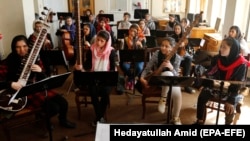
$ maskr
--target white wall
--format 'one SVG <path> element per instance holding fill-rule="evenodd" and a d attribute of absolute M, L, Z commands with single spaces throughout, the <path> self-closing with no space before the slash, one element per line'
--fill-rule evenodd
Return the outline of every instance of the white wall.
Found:
<path fill-rule="evenodd" d="M 27 2 L 27 3 L 30 2 L 33 4 L 34 3 L 30 0 L 1 0 L 0 5 L 1 12 L 0 21 L 0 33 L 3 34 L 3 38 L 1 42 L 2 42 L 0 46 L 4 52 L 1 53 L 3 56 L 2 60 L 3 59 L 8 55 L 10 51 L 12 38 L 17 35 L 20 34 L 26 35 L 26 29 L 28 33 L 28 31 L 25 25 L 24 18 L 29 19 L 24 15 L 28 13 L 23 12 L 23 4 Z M 29 24 L 28 21 L 25 23 Z"/>
<path fill-rule="evenodd" d="M 44 11 L 44 6 L 50 8 L 55 12 L 67 12 L 68 10 L 68 0 L 1 0 L 0 3 L 1 14 L 0 19 L 0 33 L 3 34 L 3 38 L 0 43 L 0 54 L 1 54 L 5 55 L 0 59 L 4 59 L 10 52 L 10 48 L 11 42 L 13 37 L 19 34 L 22 34 L 28 36 L 33 32 L 33 22 L 35 19 L 35 12 L 39 13 L 40 17 L 41 16 L 41 12 Z M 51 25 L 50 32 L 53 38 L 54 43 L 56 47 L 58 43 L 56 38 L 55 33 L 58 27 L 58 21 L 57 16 L 54 16 L 53 19 L 54 21 Z"/>

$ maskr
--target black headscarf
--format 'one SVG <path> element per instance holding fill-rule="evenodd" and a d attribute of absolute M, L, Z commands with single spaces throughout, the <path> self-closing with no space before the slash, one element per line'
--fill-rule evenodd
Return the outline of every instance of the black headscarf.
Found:
<path fill-rule="evenodd" d="M 227 57 L 221 56 L 221 52 L 219 50 L 219 59 L 220 59 L 223 66 L 228 66 L 234 62 L 234 61 L 240 57 L 240 46 L 239 42 L 235 39 L 231 37 L 228 37 L 222 40 L 226 42 L 226 45 L 227 43 L 230 47 L 230 52 L 228 56 Z"/>

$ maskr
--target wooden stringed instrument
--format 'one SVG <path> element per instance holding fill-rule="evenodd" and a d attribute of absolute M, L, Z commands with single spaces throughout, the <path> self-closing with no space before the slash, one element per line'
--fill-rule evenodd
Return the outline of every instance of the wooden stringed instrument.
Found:
<path fill-rule="evenodd" d="M 75 6 L 75 12 L 76 28 L 77 28 L 76 33 L 76 44 L 77 48 L 76 53 L 76 65 L 82 65 L 82 60 L 83 48 L 81 42 L 81 33 L 80 18 L 79 2 L 79 0 L 75 0 L 74 2 Z M 73 78 L 74 82 L 78 87 L 79 85 L 77 84 L 81 81 L 78 79 L 79 73 L 82 71 L 79 71 L 75 70 L 73 74 Z M 83 37 L 85 38 L 85 36 Z M 85 39 L 83 40 L 85 41 Z"/>
<path fill-rule="evenodd" d="M 66 59 L 69 60 L 73 58 L 74 56 L 74 48 L 71 44 L 71 38 L 70 31 L 66 31 L 68 32 L 63 32 L 62 37 L 62 46 L 64 47 L 62 47 L 65 54 Z M 60 25 L 62 21 L 63 17 L 59 17 L 61 18 L 59 24 Z"/>
<path fill-rule="evenodd" d="M 79 0 L 75 0 L 75 9 L 76 7 L 75 14 L 76 30 L 76 40 L 77 52 L 76 56 L 77 54 L 76 61 L 77 65 L 82 65 L 82 50 L 81 37 L 81 33 L 80 18 L 80 13 Z"/>
<path fill-rule="evenodd" d="M 184 43 L 187 39 L 186 40 L 187 36 L 195 25 L 198 24 L 201 17 L 203 13 L 203 11 L 201 11 L 200 14 L 195 17 L 195 19 L 190 26 L 190 28 L 188 28 L 184 34 L 179 40 L 177 44 L 175 46 L 170 53 L 168 53 L 164 61 L 168 61 L 176 54 L 182 43 L 183 41 Z M 154 73 L 149 74 L 148 76 L 144 77 L 149 81 L 150 78 L 152 78 L 150 77 L 154 75 Z"/>
<path fill-rule="evenodd" d="M 48 22 L 48 14 L 49 16 L 52 12 L 49 8 L 48 13 L 43 21 L 43 25 L 35 42 L 29 54 L 28 56 L 27 54 L 27 59 L 25 58 L 23 64 L 24 62 L 24 66 L 20 76 L 18 80 L 22 85 L 22 86 L 26 86 L 27 82 L 31 72 L 31 67 L 36 61 L 40 51 L 42 47 L 47 34 L 50 27 L 47 22 Z M 16 97 L 21 89 L 18 90 L 18 91 L 11 89 L 5 89 L 0 91 L 0 109 L 2 109 L 8 111 L 16 112 L 21 110 L 26 106 L 27 100 L 27 96 L 20 98 L 16 98 Z"/>
<path fill-rule="evenodd" d="M 179 47 L 177 51 L 177 52 L 180 56 L 184 56 L 186 53 L 186 47 L 188 43 L 188 40 L 186 38 L 184 41 L 184 46 L 183 47 Z"/>

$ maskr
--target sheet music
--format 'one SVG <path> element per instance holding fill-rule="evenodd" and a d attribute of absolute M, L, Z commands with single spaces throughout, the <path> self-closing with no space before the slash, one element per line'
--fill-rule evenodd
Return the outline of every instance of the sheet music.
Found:
<path fill-rule="evenodd" d="M 107 124 L 98 122 L 97 125 L 95 140 L 96 141 L 110 141 L 110 135 L 109 137 L 110 133 L 110 124 Z"/>

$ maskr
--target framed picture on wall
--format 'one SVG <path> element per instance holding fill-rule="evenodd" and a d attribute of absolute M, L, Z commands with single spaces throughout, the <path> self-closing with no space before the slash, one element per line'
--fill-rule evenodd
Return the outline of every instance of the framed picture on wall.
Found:
<path fill-rule="evenodd" d="M 93 12 L 92 13 L 96 12 L 94 10 L 94 0 L 79 0 L 80 15 L 83 16 L 84 12 L 88 9 L 89 9 Z M 69 12 L 75 13 L 75 0 L 68 0 L 69 10 Z"/>
<path fill-rule="evenodd" d="M 185 0 L 163 0 L 163 12 L 166 13 L 172 13 L 185 12 Z"/>

